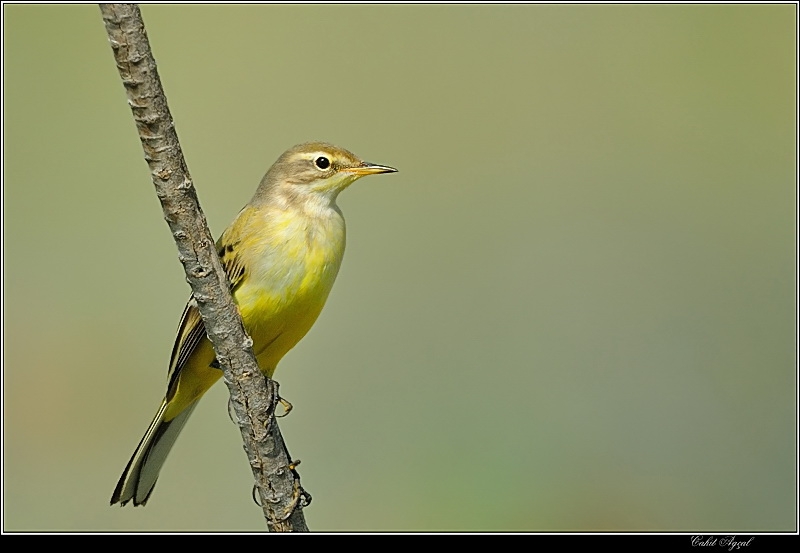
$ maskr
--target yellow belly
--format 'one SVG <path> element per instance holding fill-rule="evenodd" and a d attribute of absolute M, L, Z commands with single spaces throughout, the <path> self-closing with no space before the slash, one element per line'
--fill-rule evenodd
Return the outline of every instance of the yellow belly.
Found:
<path fill-rule="evenodd" d="M 318 317 L 327 299 L 338 269 L 338 263 L 333 272 L 322 264 L 306 267 L 306 274 L 301 278 L 296 278 L 290 286 L 284 286 L 274 289 L 259 283 L 247 283 L 237 290 L 235 297 L 246 328 L 253 340 L 253 349 L 262 371 L 271 377 L 280 359 L 304 337 Z"/>
<path fill-rule="evenodd" d="M 253 340 L 253 350 L 262 372 L 271 377 L 282 357 L 302 339 L 319 316 L 332 287 L 340 266 L 344 248 L 344 228 L 342 219 L 334 220 L 335 225 L 318 227 L 313 237 L 302 231 L 303 221 L 296 218 L 279 219 L 274 217 L 274 223 L 269 232 L 268 238 L 260 237 L 255 246 L 248 248 L 245 260 L 248 275 L 234 291 L 234 299 L 239 309 L 246 330 Z M 215 357 L 210 341 L 204 337 L 180 371 L 176 392 L 169 402 L 165 418 L 170 420 L 199 398 L 223 375 L 221 370 L 210 366 Z"/>

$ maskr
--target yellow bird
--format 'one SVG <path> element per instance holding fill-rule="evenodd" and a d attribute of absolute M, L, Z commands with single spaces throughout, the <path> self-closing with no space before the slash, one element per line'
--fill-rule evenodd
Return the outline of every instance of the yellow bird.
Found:
<path fill-rule="evenodd" d="M 336 201 L 338 194 L 358 179 L 367 175 L 396 172 L 395 168 L 364 162 L 347 150 L 325 143 L 315 142 L 298 145 L 285 152 L 266 173 L 253 197 L 219 239 L 217 247 L 245 328 L 253 340 L 253 350 L 262 372 L 271 377 L 279 361 L 309 330 L 321 312 L 339 270 L 345 246 L 345 221 Z M 194 299 L 185 307 L 179 326 L 170 361 L 166 396 L 125 469 L 112 495 L 111 503 L 143 505 L 150 497 L 162 466 L 178 435 L 201 397 L 222 375 Z"/>

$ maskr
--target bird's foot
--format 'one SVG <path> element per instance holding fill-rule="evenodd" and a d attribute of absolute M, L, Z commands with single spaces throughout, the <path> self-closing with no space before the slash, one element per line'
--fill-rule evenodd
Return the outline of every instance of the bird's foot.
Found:
<path fill-rule="evenodd" d="M 292 404 L 283 398 L 279 396 L 278 401 L 285 411 L 281 414 L 274 415 L 278 418 L 281 418 L 287 416 L 293 408 Z"/>

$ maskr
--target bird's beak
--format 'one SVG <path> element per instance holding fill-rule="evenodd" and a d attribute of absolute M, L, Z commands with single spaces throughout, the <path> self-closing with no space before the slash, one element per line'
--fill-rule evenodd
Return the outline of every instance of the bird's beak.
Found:
<path fill-rule="evenodd" d="M 363 176 L 376 174 L 397 172 L 398 170 L 392 167 L 374 164 L 366 162 L 361 162 L 361 164 L 356 166 L 343 169 L 343 171 L 359 176 Z"/>

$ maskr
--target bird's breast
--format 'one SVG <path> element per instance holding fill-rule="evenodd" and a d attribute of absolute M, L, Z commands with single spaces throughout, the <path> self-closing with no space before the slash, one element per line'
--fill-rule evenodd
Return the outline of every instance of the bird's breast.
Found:
<path fill-rule="evenodd" d="M 254 350 L 258 356 L 268 350 L 274 364 L 305 335 L 320 313 L 330 292 L 341 265 L 345 243 L 345 223 L 339 212 L 332 209 L 330 213 L 312 217 L 301 214 L 282 211 L 267 214 L 257 236 L 251 239 L 253 246 L 245 248 L 250 258 L 244 261 L 249 273 L 234 294 L 247 329 L 254 341 Z"/>

